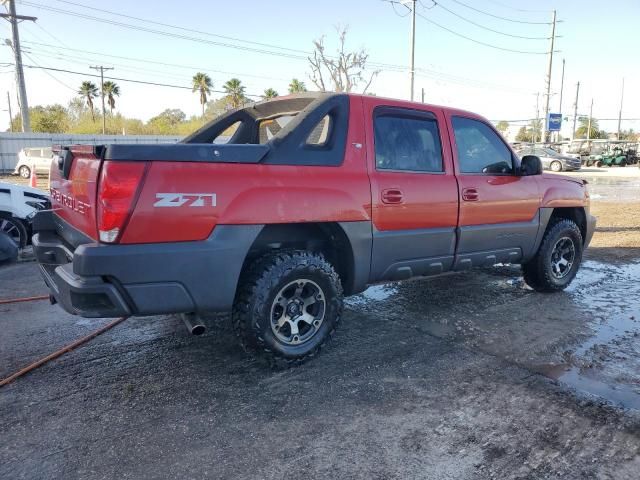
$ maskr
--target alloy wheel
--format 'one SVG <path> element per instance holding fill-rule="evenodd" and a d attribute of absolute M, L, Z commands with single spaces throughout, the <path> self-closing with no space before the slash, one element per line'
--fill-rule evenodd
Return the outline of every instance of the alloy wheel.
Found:
<path fill-rule="evenodd" d="M 288 345 L 298 345 L 309 341 L 318 331 L 323 322 L 326 309 L 326 297 L 321 287 L 316 283 L 307 279 L 298 279 L 287 284 L 276 294 L 271 307 L 271 331 L 279 341 Z"/>

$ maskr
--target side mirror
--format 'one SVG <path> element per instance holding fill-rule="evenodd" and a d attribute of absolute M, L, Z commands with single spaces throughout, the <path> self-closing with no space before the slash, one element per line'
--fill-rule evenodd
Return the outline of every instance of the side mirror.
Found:
<path fill-rule="evenodd" d="M 542 163 L 539 157 L 534 155 L 526 155 L 521 159 L 520 172 L 520 176 L 526 176 L 539 175 L 543 173 Z"/>

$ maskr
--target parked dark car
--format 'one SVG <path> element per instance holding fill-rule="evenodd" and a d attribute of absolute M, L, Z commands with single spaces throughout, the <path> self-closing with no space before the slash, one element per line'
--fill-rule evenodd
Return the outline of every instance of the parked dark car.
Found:
<path fill-rule="evenodd" d="M 540 157 L 544 170 L 550 170 L 554 172 L 578 170 L 581 168 L 581 159 L 569 156 L 565 156 L 550 148 L 546 147 L 542 147 L 528 148 L 526 147 L 518 152 L 521 158 L 527 155 L 534 155 Z"/>

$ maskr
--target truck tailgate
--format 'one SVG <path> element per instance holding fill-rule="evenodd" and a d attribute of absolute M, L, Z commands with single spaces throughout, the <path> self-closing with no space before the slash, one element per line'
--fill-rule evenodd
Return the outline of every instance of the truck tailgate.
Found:
<path fill-rule="evenodd" d="M 66 161 L 71 162 L 68 168 L 68 178 L 64 178 L 63 169 L 59 168 L 58 162 L 60 154 L 64 154 L 63 150 L 55 149 L 56 154 L 52 162 L 50 170 L 50 188 L 52 208 L 57 216 L 92 239 L 98 239 L 96 223 L 96 201 L 97 189 L 101 160 L 96 154 L 94 146 L 73 146 L 68 148 L 71 155 L 67 154 L 70 158 Z M 60 233 L 68 242 L 73 243 L 62 227 Z"/>

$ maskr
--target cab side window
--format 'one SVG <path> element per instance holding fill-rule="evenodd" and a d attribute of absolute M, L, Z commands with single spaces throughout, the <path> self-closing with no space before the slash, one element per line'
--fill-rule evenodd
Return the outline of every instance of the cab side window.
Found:
<path fill-rule="evenodd" d="M 397 115 L 384 114 L 376 116 L 374 121 L 376 166 L 377 170 L 391 170 L 438 173 L 443 171 L 442 153 L 437 123 L 435 119 Z"/>
<path fill-rule="evenodd" d="M 480 121 L 463 117 L 452 117 L 453 126 L 460 170 L 462 173 L 483 174 L 493 175 L 498 174 L 511 174 L 515 171 L 511 152 L 499 136 L 487 125 Z"/>

